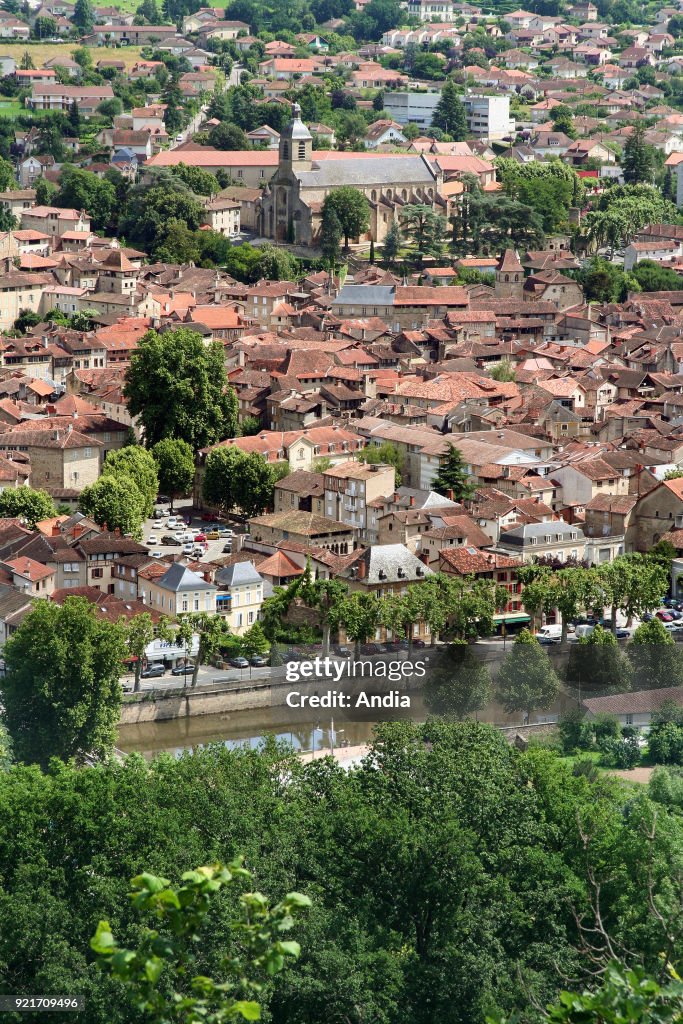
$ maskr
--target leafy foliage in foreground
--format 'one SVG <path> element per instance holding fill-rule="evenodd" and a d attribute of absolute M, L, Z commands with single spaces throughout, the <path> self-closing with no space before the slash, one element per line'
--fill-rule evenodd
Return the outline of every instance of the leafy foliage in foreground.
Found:
<path fill-rule="evenodd" d="M 261 751 L 215 747 L 147 763 L 140 757 L 80 770 L 56 762 L 47 773 L 21 766 L 0 774 L 0 968 L 3 984 L 13 991 L 70 991 L 85 996 L 84 1024 L 124 1024 L 140 1018 L 133 999 L 115 978 L 99 970 L 87 951 L 98 920 L 107 920 L 119 946 L 136 950 L 141 940 L 139 915 L 128 899 L 129 879 L 143 873 L 172 879 L 197 864 L 229 863 L 241 853 L 267 900 L 295 890 L 310 897 L 313 905 L 295 936 L 303 951 L 295 966 L 266 982 L 260 999 L 272 1024 L 322 1024 L 371 1021 L 381 1024 L 482 1024 L 488 1016 L 517 1014 L 520 1024 L 540 1022 L 538 1009 L 556 1001 L 561 988 L 596 987 L 591 972 L 617 955 L 663 984 L 661 953 L 677 968 L 683 951 L 676 932 L 683 870 L 683 820 L 601 773 L 593 782 L 543 750 L 516 751 L 496 730 L 480 724 L 431 721 L 424 726 L 383 725 L 370 755 L 356 771 L 346 772 L 327 758 L 305 765 L 272 742 Z M 192 943 L 187 977 L 219 978 L 240 909 L 236 887 L 225 885 L 212 901 L 200 942 Z M 585 931 L 594 925 L 597 897 L 609 942 Z M 662 921 L 650 911 L 652 898 Z"/>

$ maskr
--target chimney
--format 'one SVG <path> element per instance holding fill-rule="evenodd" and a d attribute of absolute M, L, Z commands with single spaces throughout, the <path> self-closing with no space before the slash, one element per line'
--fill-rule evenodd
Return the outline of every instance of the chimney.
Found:
<path fill-rule="evenodd" d="M 115 527 L 114 531 L 114 535 L 117 537 L 119 537 L 121 536 L 121 532 L 119 527 Z"/>
<path fill-rule="evenodd" d="M 454 493 L 453 489 L 448 489 L 447 494 L 448 498 L 452 501 L 454 501 Z"/>
<path fill-rule="evenodd" d="M 366 577 L 366 566 L 365 557 L 363 556 L 360 560 L 358 566 L 359 570 L 358 574 L 358 578 L 363 579 Z"/>
<path fill-rule="evenodd" d="M 415 502 L 414 496 L 412 494 L 409 499 L 410 507 L 413 507 Z"/>
<path fill-rule="evenodd" d="M 203 572 L 202 577 L 206 583 L 207 582 L 209 585 L 212 581 L 211 580 L 211 575 L 210 571 L 206 570 L 208 571 Z"/>
<path fill-rule="evenodd" d="M 54 537 L 60 536 L 60 530 L 58 525 L 53 525 L 52 529 L 51 530 L 51 536 Z"/>
<path fill-rule="evenodd" d="M 416 555 L 425 565 L 429 565 L 429 552 L 426 550 L 416 550 Z"/>
<path fill-rule="evenodd" d="M 72 530 L 72 536 L 74 540 L 78 538 L 84 531 L 83 526 L 79 524 L 75 524 Z"/>

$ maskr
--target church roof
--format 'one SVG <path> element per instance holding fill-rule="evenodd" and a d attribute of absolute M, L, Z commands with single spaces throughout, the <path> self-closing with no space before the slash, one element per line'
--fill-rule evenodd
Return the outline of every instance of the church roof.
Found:
<path fill-rule="evenodd" d="M 388 161 L 384 155 L 362 160 L 328 159 L 315 163 L 315 152 L 312 170 L 298 172 L 297 176 L 303 187 L 335 187 L 343 185 L 394 185 L 398 182 L 434 185 L 435 176 L 420 155 L 393 157 Z"/>

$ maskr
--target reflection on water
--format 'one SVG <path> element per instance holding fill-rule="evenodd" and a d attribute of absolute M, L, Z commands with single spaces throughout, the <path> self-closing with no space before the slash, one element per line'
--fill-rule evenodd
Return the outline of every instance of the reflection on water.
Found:
<path fill-rule="evenodd" d="M 149 757 L 161 751 L 179 753 L 186 749 L 220 741 L 230 748 L 239 745 L 258 746 L 264 735 L 270 733 L 290 743 L 297 750 L 329 750 L 331 743 L 355 746 L 370 741 L 375 722 L 348 721 L 342 715 L 321 711 L 316 717 L 312 711 L 310 720 L 302 720 L 300 711 L 297 716 L 286 706 L 191 717 L 121 726 L 119 733 L 118 747 L 126 753 L 137 752 Z M 506 715 L 499 704 L 493 703 L 477 715 L 479 720 L 504 725 L 521 724 L 521 715 Z M 541 715 L 532 717 L 532 721 L 553 720 L 567 708 L 576 704 L 563 693 L 553 706 Z M 413 693 L 410 711 L 403 712 L 403 717 L 413 721 L 424 721 L 428 714 L 421 696 Z"/>

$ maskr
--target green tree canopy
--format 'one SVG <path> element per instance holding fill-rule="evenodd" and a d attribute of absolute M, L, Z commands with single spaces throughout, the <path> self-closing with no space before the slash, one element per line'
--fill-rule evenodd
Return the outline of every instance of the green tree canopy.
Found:
<path fill-rule="evenodd" d="M 357 238 L 368 230 L 369 222 L 369 207 L 367 199 L 363 193 L 351 186 L 341 186 L 330 191 L 324 199 L 322 211 L 323 221 L 330 216 L 329 211 L 333 210 L 340 226 L 344 239 L 344 248 L 348 250 L 350 239 Z"/>
<path fill-rule="evenodd" d="M 23 486 L 16 488 L 5 488 L 0 494 L 0 518 L 21 518 L 29 528 L 33 529 L 38 521 L 56 516 L 56 509 L 52 498 L 44 491 Z"/>
<path fill-rule="evenodd" d="M 132 477 L 122 473 L 115 475 L 105 473 L 94 483 L 84 488 L 79 499 L 79 510 L 84 514 L 91 517 L 98 525 L 103 526 L 112 531 L 118 529 L 123 534 L 129 534 L 136 539 L 140 539 L 142 535 L 142 524 L 145 518 L 146 500 Z"/>
<path fill-rule="evenodd" d="M 201 336 L 186 327 L 160 334 L 150 330 L 139 342 L 126 377 L 125 391 L 131 414 L 140 418 L 147 447 L 152 447 L 160 440 L 170 437 L 183 439 L 195 450 L 237 434 L 237 402 L 234 390 L 227 385 L 223 345 L 217 342 L 205 345 Z"/>
<path fill-rule="evenodd" d="M 127 477 L 133 480 L 143 498 L 143 516 L 148 519 L 152 513 L 156 497 L 159 490 L 159 484 L 155 459 L 150 452 L 138 445 L 130 445 L 109 453 L 104 466 L 104 473 L 117 477 Z"/>
<path fill-rule="evenodd" d="M 171 498 L 171 505 L 176 498 L 187 494 L 191 491 L 194 477 L 194 459 L 192 447 L 184 440 L 168 437 L 157 442 L 152 449 L 152 454 L 156 464 L 160 491 Z"/>
<path fill-rule="evenodd" d="M 457 502 L 468 500 L 474 495 L 474 487 L 460 451 L 454 446 L 450 445 L 448 451 L 441 461 L 438 472 L 431 485 L 432 490 L 446 497 L 450 497 Z"/>
<path fill-rule="evenodd" d="M 51 757 L 82 761 L 89 755 L 103 757 L 112 751 L 115 742 L 122 694 L 119 679 L 126 651 L 122 628 L 98 617 L 97 610 L 86 599 L 69 597 L 61 607 L 45 600 L 39 600 L 4 646 L 5 673 L 0 682 L 5 718 L 17 760 L 46 765 Z"/>
<path fill-rule="evenodd" d="M 522 630 L 515 639 L 512 648 L 503 660 L 497 679 L 497 686 L 500 700 L 507 714 L 522 711 L 528 716 L 535 710 L 544 710 L 550 707 L 559 694 L 559 681 L 547 655 L 543 650 L 534 636 L 527 630 Z"/>
<path fill-rule="evenodd" d="M 449 134 L 454 141 L 463 141 L 467 136 L 468 127 L 466 111 L 453 80 L 447 80 L 443 86 L 439 100 L 432 117 L 432 126 L 440 129 Z"/>

